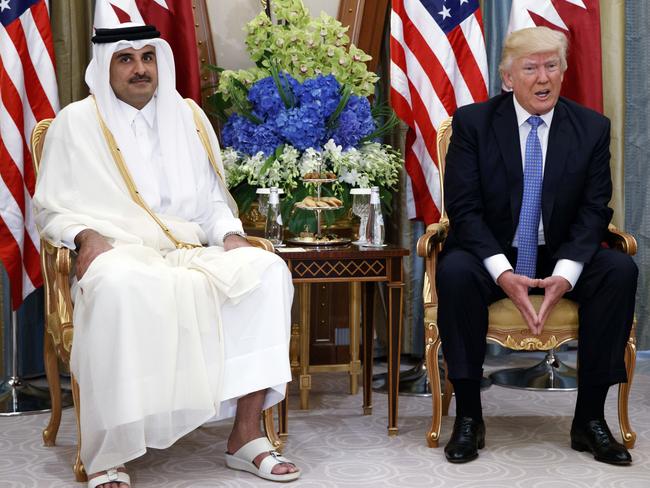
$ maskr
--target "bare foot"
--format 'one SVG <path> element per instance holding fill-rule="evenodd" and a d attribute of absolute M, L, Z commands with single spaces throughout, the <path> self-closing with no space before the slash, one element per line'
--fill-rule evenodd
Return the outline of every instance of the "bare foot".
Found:
<path fill-rule="evenodd" d="M 233 430 L 229 438 L 227 445 L 227 451 L 230 455 L 236 453 L 239 449 L 247 443 L 259 437 L 264 437 L 259 435 L 248 438 L 239 438 Z M 274 466 L 271 472 L 278 475 L 297 472 L 300 470 L 292 463 L 281 463 Z M 262 452 L 252 461 L 258 468 L 263 459 L 271 455 L 270 452 Z"/>
<path fill-rule="evenodd" d="M 97 488 L 130 488 L 129 484 L 122 482 L 107 482 L 97 486 Z M 107 474 L 107 471 L 102 471 L 89 475 L 89 481 L 100 476 Z M 126 469 L 123 467 L 119 467 L 115 470 L 122 473 L 126 473 Z"/>

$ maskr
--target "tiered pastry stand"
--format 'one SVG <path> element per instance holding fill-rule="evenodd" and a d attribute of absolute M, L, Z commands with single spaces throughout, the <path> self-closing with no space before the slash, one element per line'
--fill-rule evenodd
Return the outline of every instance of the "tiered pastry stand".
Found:
<path fill-rule="evenodd" d="M 306 205 L 303 201 L 295 203 L 295 208 L 315 212 L 317 227 L 316 232 L 313 236 L 301 234 L 300 236 L 285 240 L 289 243 L 297 245 L 320 246 L 329 246 L 350 244 L 351 239 L 347 238 L 340 238 L 334 235 L 323 235 L 321 212 L 338 210 L 342 207 L 329 205 L 321 200 L 321 188 L 322 184 L 332 183 L 336 181 L 336 178 L 304 178 L 303 183 L 315 184 L 316 188 L 316 195 L 315 200 L 323 204 L 315 206 Z"/>

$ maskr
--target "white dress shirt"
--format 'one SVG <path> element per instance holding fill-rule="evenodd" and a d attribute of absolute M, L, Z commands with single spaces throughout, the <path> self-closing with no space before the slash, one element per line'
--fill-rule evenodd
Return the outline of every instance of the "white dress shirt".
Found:
<path fill-rule="evenodd" d="M 555 266 L 552 275 L 564 277 L 570 284 L 572 289 L 575 285 L 582 271 L 584 263 L 567 259 L 559 259 Z M 525 166 L 525 154 L 526 140 L 532 127 L 527 123 L 528 118 L 532 116 L 518 102 L 514 94 L 513 99 L 518 124 L 522 166 Z M 504 254 L 496 254 L 483 260 L 483 263 L 495 282 L 502 273 L 509 270 L 512 271 L 512 267 Z M 537 132 L 542 148 L 542 171 L 544 171 L 546 166 L 546 156 L 548 144 L 548 137 L 554 112 L 554 108 L 547 113 L 540 116 L 543 122 L 538 128 Z M 540 246 L 545 244 L 543 221 L 541 214 L 538 230 L 538 242 Z M 513 247 L 517 247 L 518 241 L 518 225 L 513 240 Z"/>

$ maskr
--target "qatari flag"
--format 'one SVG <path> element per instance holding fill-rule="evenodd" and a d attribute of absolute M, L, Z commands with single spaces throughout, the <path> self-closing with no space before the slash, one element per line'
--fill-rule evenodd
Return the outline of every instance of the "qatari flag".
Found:
<path fill-rule="evenodd" d="M 568 68 L 564 77 L 561 94 L 579 103 L 602 113 L 603 109 L 601 43 L 599 0 L 513 0 L 508 31 L 509 32 L 527 27 L 544 26 L 563 32 L 569 39 Z"/>

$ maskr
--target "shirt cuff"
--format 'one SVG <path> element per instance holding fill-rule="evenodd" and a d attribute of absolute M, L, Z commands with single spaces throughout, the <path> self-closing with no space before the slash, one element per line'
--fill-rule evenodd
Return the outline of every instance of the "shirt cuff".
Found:
<path fill-rule="evenodd" d="M 63 246 L 73 251 L 77 250 L 76 249 L 76 245 L 74 241 L 77 235 L 84 230 L 88 229 L 88 227 L 78 224 L 80 225 L 73 225 L 66 228 L 63 230 L 61 238 L 61 242 Z"/>
<path fill-rule="evenodd" d="M 509 270 L 512 271 L 513 269 L 510 263 L 504 254 L 497 254 L 487 258 L 483 260 L 483 263 L 488 272 L 496 283 L 499 276 L 504 272 Z"/>
<path fill-rule="evenodd" d="M 235 219 L 229 219 L 230 221 L 225 225 L 221 224 L 221 225 L 218 224 L 214 227 L 218 228 L 218 231 L 215 231 L 214 236 L 215 237 L 214 242 L 215 245 L 223 247 L 224 243 L 223 239 L 226 234 L 231 233 L 244 233 L 243 226 L 239 219 L 233 218 Z"/>
<path fill-rule="evenodd" d="M 584 263 L 567 259 L 560 259 L 556 264 L 553 271 L 552 276 L 560 276 L 566 279 L 570 283 L 571 287 L 569 291 L 573 289 L 579 278 L 584 267 Z"/>

